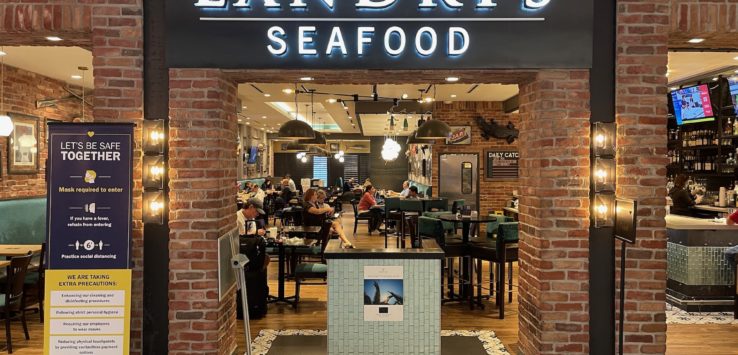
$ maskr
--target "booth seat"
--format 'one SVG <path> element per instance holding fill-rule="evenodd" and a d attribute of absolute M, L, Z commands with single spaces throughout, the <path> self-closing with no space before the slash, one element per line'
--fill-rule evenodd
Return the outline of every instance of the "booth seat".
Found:
<path fill-rule="evenodd" d="M 418 193 L 423 195 L 422 196 L 430 197 L 432 191 L 431 186 L 423 184 L 413 181 L 409 181 L 410 186 L 416 186 L 418 189 Z"/>
<path fill-rule="evenodd" d="M 242 191 L 245 187 L 245 184 L 248 182 L 254 183 L 260 186 L 261 187 L 266 180 L 265 178 L 254 178 L 250 179 L 238 180 L 239 187 Z M 274 180 L 271 181 L 274 183 Z"/>
<path fill-rule="evenodd" d="M 0 244 L 41 244 L 45 242 L 46 234 L 46 198 L 40 198 L 9 200 L 0 201 L 0 240 Z"/>

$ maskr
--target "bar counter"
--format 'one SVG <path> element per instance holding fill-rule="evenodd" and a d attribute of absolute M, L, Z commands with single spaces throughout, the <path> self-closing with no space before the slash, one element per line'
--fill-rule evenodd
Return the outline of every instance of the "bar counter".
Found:
<path fill-rule="evenodd" d="M 738 227 L 715 222 L 710 219 L 703 219 L 669 214 L 666 218 L 667 236 L 667 256 L 668 260 L 667 273 L 667 301 L 680 308 L 689 311 L 728 311 L 732 310 L 734 295 L 735 272 L 731 264 L 725 257 L 723 253 L 727 248 L 738 244 Z"/>
<path fill-rule="evenodd" d="M 441 306 L 441 263 L 444 253 L 434 240 L 424 239 L 422 249 L 342 249 L 338 240 L 330 241 L 326 248 L 325 255 L 328 267 L 328 354 L 407 354 L 411 353 L 440 354 Z M 398 293 L 399 298 L 391 302 L 387 291 L 394 291 L 393 296 Z M 381 302 L 375 303 L 381 293 Z"/>

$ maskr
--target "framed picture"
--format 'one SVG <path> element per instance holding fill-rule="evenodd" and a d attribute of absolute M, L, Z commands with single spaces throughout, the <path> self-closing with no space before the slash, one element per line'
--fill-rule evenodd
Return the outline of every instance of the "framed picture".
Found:
<path fill-rule="evenodd" d="M 485 151 L 484 167 L 485 171 L 484 178 L 485 181 L 517 180 L 519 177 L 519 152 L 516 150 L 503 150 L 491 149 Z"/>
<path fill-rule="evenodd" d="M 447 145 L 471 145 L 471 126 L 450 126 L 451 130 L 449 136 L 446 140 Z"/>
<path fill-rule="evenodd" d="M 12 118 L 14 128 L 8 140 L 8 174 L 36 174 L 39 170 L 39 133 L 38 120 L 36 117 L 12 113 L 8 115 Z"/>

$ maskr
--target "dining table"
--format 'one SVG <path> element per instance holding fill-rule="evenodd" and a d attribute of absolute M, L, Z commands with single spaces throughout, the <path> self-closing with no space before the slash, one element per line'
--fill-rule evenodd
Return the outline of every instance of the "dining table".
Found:
<path fill-rule="evenodd" d="M 0 244 L 0 256 L 10 257 L 28 255 L 29 251 L 33 254 L 37 254 L 41 252 L 42 248 L 42 244 Z"/>
<path fill-rule="evenodd" d="M 285 239 L 278 240 L 269 241 L 268 246 L 276 246 L 278 249 L 278 291 L 277 296 L 268 295 L 268 303 L 284 303 L 295 306 L 296 302 L 296 296 L 285 296 L 285 281 L 287 276 L 285 267 L 286 259 L 286 249 L 291 248 L 291 255 L 295 257 L 297 249 L 304 248 L 309 248 L 316 244 L 318 240 L 312 239 L 304 239 L 304 243 L 299 245 L 291 245 L 285 244 Z"/>
<path fill-rule="evenodd" d="M 0 268 L 4 268 L 10 266 L 11 262 L 8 260 L 3 260 L 1 261 L 0 262 Z"/>

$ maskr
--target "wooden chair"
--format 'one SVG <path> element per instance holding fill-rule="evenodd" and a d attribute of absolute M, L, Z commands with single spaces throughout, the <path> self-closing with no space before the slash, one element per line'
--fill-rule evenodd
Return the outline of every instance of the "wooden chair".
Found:
<path fill-rule="evenodd" d="M 46 243 L 42 243 L 42 247 L 39 256 L 39 262 L 37 266 L 33 260 L 25 277 L 25 285 L 26 289 L 35 287 L 36 291 L 36 298 L 37 304 L 29 306 L 24 310 L 38 310 L 41 324 L 44 322 L 44 315 L 45 279 L 45 264 L 44 264 L 46 249 Z"/>
<path fill-rule="evenodd" d="M 358 208 L 358 200 L 355 199 L 351 201 L 351 203 L 355 217 L 354 220 L 354 236 L 356 236 L 357 230 L 358 225 L 359 221 L 365 221 L 367 222 L 368 232 L 370 236 L 371 234 L 371 223 L 372 215 L 369 213 L 363 215 L 359 215 Z"/>
<path fill-rule="evenodd" d="M 8 269 L 6 289 L 4 297 L 0 297 L 0 312 L 5 318 L 6 338 L 8 353 L 12 353 L 11 330 L 10 320 L 20 318 L 22 323 L 26 340 L 30 340 L 28 329 L 25 316 L 25 305 L 24 288 L 25 278 L 32 256 L 30 251 L 28 255 L 11 258 L 11 261 Z"/>
<path fill-rule="evenodd" d="M 324 225 L 321 231 L 318 243 L 320 243 L 320 262 L 312 263 L 314 262 L 301 263 L 296 266 L 294 274 L 295 284 L 295 302 L 292 308 L 296 308 L 300 298 L 300 291 L 301 285 L 325 285 L 327 278 L 327 265 L 325 261 L 324 252 L 330 239 L 330 226 Z M 314 282 L 304 282 L 309 279 L 318 280 Z"/>

